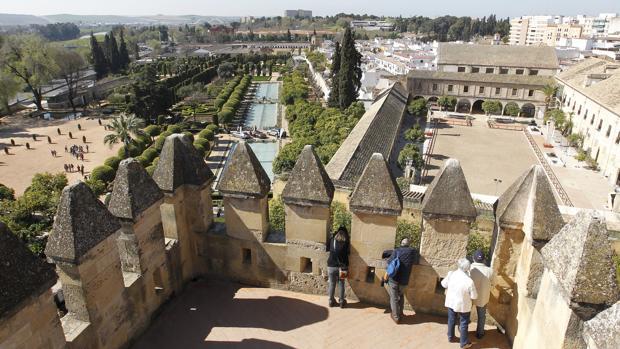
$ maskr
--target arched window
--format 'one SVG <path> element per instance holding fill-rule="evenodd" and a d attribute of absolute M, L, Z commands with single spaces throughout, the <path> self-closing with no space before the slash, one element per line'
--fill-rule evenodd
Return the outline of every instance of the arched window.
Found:
<path fill-rule="evenodd" d="M 612 127 L 613 126 L 609 125 L 606 133 L 606 137 L 609 137 L 611 132 Z"/>
<path fill-rule="evenodd" d="M 601 131 L 603 123 L 603 122 L 602 118 L 599 122 L 597 129 L 597 131 Z"/>

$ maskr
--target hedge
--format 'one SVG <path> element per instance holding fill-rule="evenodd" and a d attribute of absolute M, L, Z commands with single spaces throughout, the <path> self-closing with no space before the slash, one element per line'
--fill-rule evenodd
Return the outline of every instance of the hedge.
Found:
<path fill-rule="evenodd" d="M 128 150 L 129 148 L 129 157 L 135 157 L 140 155 L 142 151 L 139 147 L 133 144 L 130 144 Z M 121 146 L 118 151 L 117 156 L 122 159 L 125 159 L 125 146 Z"/>
<path fill-rule="evenodd" d="M 219 128 L 217 125 L 213 124 L 208 124 L 210 125 L 207 125 L 205 129 L 208 130 L 210 130 L 215 134 Z"/>
<path fill-rule="evenodd" d="M 201 145 L 207 152 L 210 148 L 210 144 L 208 140 L 203 138 L 199 138 L 194 141 L 194 145 Z"/>
<path fill-rule="evenodd" d="M 151 161 L 149 159 L 142 155 L 139 156 L 135 158 L 143 167 L 151 166 Z"/>
<path fill-rule="evenodd" d="M 199 139 L 205 139 L 210 141 L 214 139 L 214 132 L 207 127 L 198 134 Z"/>
<path fill-rule="evenodd" d="M 169 125 L 167 129 L 167 132 L 170 132 L 172 134 L 177 133 L 181 133 L 183 131 L 181 127 L 182 126 L 176 125 Z"/>
<path fill-rule="evenodd" d="M 190 141 L 193 142 L 194 140 L 194 136 L 191 132 L 187 131 L 182 133 L 184 134 L 184 135 L 188 137 L 189 137 Z"/>
<path fill-rule="evenodd" d="M 152 148 L 148 148 L 143 152 L 141 156 L 145 157 L 149 162 L 152 162 L 158 155 L 158 153 L 156 149 Z"/>
<path fill-rule="evenodd" d="M 195 149 L 199 152 L 199 153 L 202 157 L 206 153 L 206 149 L 201 144 L 195 143 L 194 144 Z"/>
<path fill-rule="evenodd" d="M 100 165 L 102 166 L 95 167 L 92 171 L 90 177 L 91 179 L 95 181 L 100 180 L 106 183 L 109 183 L 113 181 L 115 177 L 115 171 L 112 167 L 105 165 Z"/>
<path fill-rule="evenodd" d="M 104 165 L 108 166 L 114 169 L 115 170 L 117 170 L 121 160 L 122 159 L 116 156 L 113 156 L 108 158 L 104 161 Z"/>
<path fill-rule="evenodd" d="M 144 131 L 147 135 L 151 137 L 155 137 L 159 135 L 161 133 L 161 129 L 159 126 L 155 125 L 148 125 L 144 130 Z"/>
<path fill-rule="evenodd" d="M 146 167 L 146 170 L 149 175 L 152 176 L 154 172 L 156 167 L 155 165 L 151 165 L 151 166 Z"/>

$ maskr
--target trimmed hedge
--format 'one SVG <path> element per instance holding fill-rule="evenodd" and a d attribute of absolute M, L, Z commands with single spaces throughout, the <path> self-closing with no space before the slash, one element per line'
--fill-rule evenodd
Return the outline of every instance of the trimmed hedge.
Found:
<path fill-rule="evenodd" d="M 203 129 L 198 135 L 199 139 L 205 139 L 210 141 L 214 139 L 215 137 L 214 132 L 211 130 L 207 128 Z"/>
<path fill-rule="evenodd" d="M 202 146 L 207 152 L 210 148 L 210 144 L 208 140 L 203 138 L 199 138 L 194 141 L 194 146 L 198 145 Z"/>
<path fill-rule="evenodd" d="M 180 133 L 184 130 L 178 125 L 169 125 L 167 129 L 167 132 L 170 132 L 172 134 L 176 133 Z"/>
<path fill-rule="evenodd" d="M 147 167 L 151 165 L 151 161 L 149 159 L 142 155 L 139 156 L 135 158 L 135 159 L 140 162 L 140 163 L 143 167 Z"/>
<path fill-rule="evenodd" d="M 147 135 L 151 137 L 155 137 L 158 136 L 162 132 L 161 128 L 157 125 L 148 125 L 144 130 L 144 131 Z"/>
<path fill-rule="evenodd" d="M 194 144 L 195 149 L 200 153 L 202 157 L 206 153 L 206 149 L 201 144 L 195 143 Z"/>
<path fill-rule="evenodd" d="M 207 125 L 205 129 L 207 130 L 211 130 L 214 134 L 218 131 L 219 127 L 217 125 L 213 124 L 208 124 L 210 125 Z"/>
<path fill-rule="evenodd" d="M 142 151 L 139 147 L 133 144 L 130 144 L 128 150 L 129 148 L 129 157 L 135 157 L 140 155 Z M 121 146 L 118 151 L 117 156 L 122 159 L 125 159 L 125 146 Z"/>
<path fill-rule="evenodd" d="M 152 148 L 148 148 L 143 152 L 141 156 L 142 156 L 148 160 L 150 162 L 152 162 L 157 156 L 158 158 L 158 153 L 156 149 Z"/>
<path fill-rule="evenodd" d="M 187 131 L 182 133 L 184 134 L 184 135 L 190 138 L 190 141 L 193 142 L 194 140 L 194 136 L 191 132 Z"/>
<path fill-rule="evenodd" d="M 152 176 L 155 170 L 156 166 L 152 165 L 147 167 L 145 168 L 147 169 L 145 169 L 150 176 Z"/>
<path fill-rule="evenodd" d="M 116 156 L 113 156 L 108 158 L 104 161 L 104 165 L 108 166 L 112 168 L 116 171 L 122 159 Z"/>
<path fill-rule="evenodd" d="M 108 183 L 112 182 L 114 180 L 116 172 L 112 167 L 105 165 L 100 165 L 102 166 L 95 167 L 92 171 L 90 177 L 91 179 L 95 181 L 99 180 Z"/>

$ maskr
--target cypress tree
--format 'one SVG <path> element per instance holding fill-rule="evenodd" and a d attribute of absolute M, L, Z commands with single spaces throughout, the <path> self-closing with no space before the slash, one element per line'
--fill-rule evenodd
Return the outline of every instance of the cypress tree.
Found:
<path fill-rule="evenodd" d="M 351 104 L 357 100 L 358 95 L 358 91 L 361 85 L 362 70 L 361 69 L 361 55 L 357 50 L 355 46 L 354 34 L 349 27 L 347 27 L 343 38 L 341 50 L 341 60 L 340 69 L 338 74 L 339 80 L 339 105 L 342 110 L 348 108 Z"/>
<path fill-rule="evenodd" d="M 122 69 L 126 69 L 129 65 L 130 61 L 129 54 L 126 43 L 124 37 L 124 33 L 122 29 L 121 28 L 120 37 L 119 57 L 120 59 L 120 68 Z"/>
<path fill-rule="evenodd" d="M 339 107 L 339 75 L 341 60 L 341 48 L 339 42 L 335 42 L 335 47 L 334 54 L 332 58 L 332 62 L 330 76 L 332 84 L 330 94 L 328 100 L 328 105 L 331 107 Z"/>
<path fill-rule="evenodd" d="M 91 31 L 91 35 L 90 42 L 91 50 L 90 59 L 92 63 L 98 79 L 103 77 L 108 73 L 108 68 L 104 53 L 101 47 Z"/>
<path fill-rule="evenodd" d="M 110 56 L 109 61 L 110 65 L 110 69 L 113 73 L 117 73 L 120 71 L 121 65 L 121 61 L 120 57 L 119 48 L 113 32 L 111 32 L 110 35 L 110 49 L 109 47 Z"/>

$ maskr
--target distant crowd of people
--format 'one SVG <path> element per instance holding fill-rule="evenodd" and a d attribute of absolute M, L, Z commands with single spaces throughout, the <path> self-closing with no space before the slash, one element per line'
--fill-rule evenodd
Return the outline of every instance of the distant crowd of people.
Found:
<path fill-rule="evenodd" d="M 485 256 L 481 250 L 476 250 L 472 256 L 473 264 L 466 258 L 462 258 L 457 261 L 457 269 L 448 273 L 440 284 L 446 289 L 445 306 L 448 311 L 448 323 L 447 336 L 449 342 L 456 342 L 455 331 L 457 317 L 459 321 L 459 340 L 461 348 L 470 348 L 472 344 L 468 337 L 468 328 L 472 306 L 476 305 L 477 319 L 476 338 L 481 339 L 484 335 L 484 326 L 486 319 L 486 308 L 490 294 L 492 274 L 492 269 L 485 264 Z M 404 299 L 404 292 L 409 282 L 412 266 L 419 263 L 419 251 L 409 246 L 411 242 L 405 238 L 397 249 L 383 251 L 382 257 L 387 261 L 386 273 L 381 282 L 382 286 L 386 286 L 390 298 L 391 318 L 397 325 L 403 319 Z M 327 263 L 328 269 L 328 306 L 333 307 L 338 306 L 342 308 L 346 307 L 345 290 L 345 281 L 348 277 L 350 246 L 350 239 L 346 227 L 341 227 L 331 236 L 328 246 L 329 255 Z M 339 287 L 339 301 L 334 298 L 337 283 Z"/>

